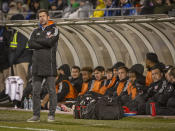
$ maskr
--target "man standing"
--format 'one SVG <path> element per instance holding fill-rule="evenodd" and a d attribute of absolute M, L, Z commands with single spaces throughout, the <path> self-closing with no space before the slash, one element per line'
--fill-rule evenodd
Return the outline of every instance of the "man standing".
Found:
<path fill-rule="evenodd" d="M 33 51 L 32 62 L 32 71 L 33 91 L 33 117 L 27 120 L 27 122 L 39 122 L 40 120 L 40 109 L 41 107 L 40 100 L 41 84 L 44 78 L 47 80 L 48 84 L 50 106 L 49 107 L 48 122 L 51 122 L 55 120 L 55 114 L 57 98 L 56 99 L 55 82 L 55 78 L 57 74 L 56 67 L 56 55 L 57 43 L 59 36 L 59 31 L 57 27 L 55 25 L 53 21 L 49 20 L 49 15 L 47 10 L 43 9 L 42 9 L 38 11 L 40 26 L 32 32 L 29 42 L 29 48 L 35 50 Z"/>
<path fill-rule="evenodd" d="M 28 42 L 27 36 L 26 38 L 22 33 L 21 33 L 17 30 L 13 30 L 13 32 L 9 48 L 9 63 L 11 67 L 10 74 L 12 76 L 18 76 L 23 80 L 24 84 L 23 89 L 25 89 L 27 85 L 27 78 L 29 65 L 31 64 L 32 55 L 32 51 L 30 50 L 29 49 L 27 41 Z M 24 16 L 20 14 L 15 14 L 17 15 L 13 15 L 10 20 L 24 20 Z"/>

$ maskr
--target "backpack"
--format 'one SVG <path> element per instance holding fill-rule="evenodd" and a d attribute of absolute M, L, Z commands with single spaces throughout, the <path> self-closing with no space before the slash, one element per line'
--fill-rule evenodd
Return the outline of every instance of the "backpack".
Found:
<path fill-rule="evenodd" d="M 84 95 L 80 98 L 78 98 L 76 104 L 75 102 L 75 107 L 73 113 L 75 119 L 94 119 L 94 108 L 96 103 L 96 99 L 98 99 L 91 94 L 86 94 Z"/>
<path fill-rule="evenodd" d="M 97 103 L 96 99 L 92 98 L 90 98 L 89 103 L 88 102 L 87 106 L 83 107 L 82 105 L 80 108 L 80 118 L 83 119 L 96 119 L 96 113 L 95 115 L 96 111 L 95 113 L 96 103 Z"/>
<path fill-rule="evenodd" d="M 123 118 L 123 116 L 124 112 L 120 101 L 118 97 L 108 97 L 106 96 L 97 101 L 96 105 L 95 106 L 95 113 L 96 119 L 101 120 L 118 120 L 122 118 Z"/>

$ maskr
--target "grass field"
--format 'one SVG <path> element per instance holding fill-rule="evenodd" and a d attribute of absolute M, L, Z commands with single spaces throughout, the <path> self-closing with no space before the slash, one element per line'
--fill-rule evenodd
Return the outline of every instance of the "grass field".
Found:
<path fill-rule="evenodd" d="M 0 110 L 0 131 L 21 131 L 25 130 L 50 131 L 175 131 L 175 119 L 155 118 L 132 118 L 126 117 L 121 120 L 105 120 L 86 120 L 74 119 L 72 115 L 70 115 L 56 114 L 56 121 L 52 123 L 48 123 L 47 120 L 47 113 L 42 112 L 41 115 L 41 122 L 37 123 L 27 123 L 26 120 L 32 116 L 32 112 L 18 111 L 17 111 Z"/>

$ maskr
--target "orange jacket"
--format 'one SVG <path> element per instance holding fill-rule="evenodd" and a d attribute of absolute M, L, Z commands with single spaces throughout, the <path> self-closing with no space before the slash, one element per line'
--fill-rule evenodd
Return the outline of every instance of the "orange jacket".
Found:
<path fill-rule="evenodd" d="M 137 89 L 133 87 L 132 83 L 129 82 L 127 90 L 129 96 L 130 94 L 133 101 L 133 98 L 134 100 L 137 94 Z"/>
<path fill-rule="evenodd" d="M 99 93 L 100 89 L 105 85 L 105 81 L 107 81 L 103 79 L 101 80 L 93 80 L 90 88 L 90 91 L 97 93 Z"/>
<path fill-rule="evenodd" d="M 101 87 L 102 81 L 100 80 L 101 81 L 95 80 L 93 84 L 92 82 L 91 88 L 92 86 L 91 91 L 94 92 L 99 93 L 99 91 Z"/>
<path fill-rule="evenodd" d="M 119 82 L 117 89 L 117 95 L 120 96 L 120 95 L 123 90 L 125 83 L 126 82 Z"/>
<path fill-rule="evenodd" d="M 82 87 L 81 91 L 78 95 L 78 96 L 83 95 L 88 91 L 88 82 L 84 82 L 82 85 Z"/>
<path fill-rule="evenodd" d="M 63 80 L 63 82 L 66 82 L 69 86 L 69 92 L 66 96 L 65 99 L 73 98 L 73 99 L 77 97 L 77 91 L 76 90 L 68 80 Z"/>
<path fill-rule="evenodd" d="M 124 80 L 126 81 L 120 81 L 117 87 L 117 95 L 120 96 L 120 95 L 123 91 L 124 89 L 126 92 L 129 84 L 128 80 Z"/>
<path fill-rule="evenodd" d="M 65 97 L 65 99 L 70 99 L 68 98 L 73 99 L 77 97 L 77 91 L 76 90 L 68 80 L 64 80 L 61 82 L 66 82 L 69 86 L 69 92 Z M 58 93 L 59 87 L 59 85 L 56 85 L 56 93 Z"/>
<path fill-rule="evenodd" d="M 104 95 L 106 93 L 107 89 L 111 88 L 115 83 L 116 81 L 116 77 L 113 77 L 109 84 L 107 85 L 102 86 L 99 91 L 100 94 Z"/>
<path fill-rule="evenodd" d="M 146 86 L 148 86 L 153 82 L 152 77 L 152 72 L 150 71 L 148 71 L 146 75 Z"/>

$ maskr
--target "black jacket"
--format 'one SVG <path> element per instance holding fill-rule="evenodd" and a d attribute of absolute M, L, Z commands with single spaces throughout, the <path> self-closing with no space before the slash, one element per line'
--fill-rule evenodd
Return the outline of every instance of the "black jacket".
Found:
<path fill-rule="evenodd" d="M 51 24 L 44 29 L 41 27 L 40 27 L 36 29 L 32 32 L 31 37 L 29 41 L 29 48 L 34 49 L 32 59 L 32 74 L 35 76 L 55 76 L 57 75 L 56 68 L 56 55 L 57 43 L 59 36 L 59 31 L 58 29 L 53 22 L 48 22 Z M 51 34 L 52 35 L 50 38 L 47 36 Z"/>
<path fill-rule="evenodd" d="M 83 82 L 81 74 L 78 78 L 74 79 L 75 78 L 70 78 L 70 80 L 69 80 L 73 86 L 77 91 L 79 94 L 81 92 L 82 84 Z"/>
<path fill-rule="evenodd" d="M 164 106 L 166 106 L 167 103 L 169 98 L 170 98 L 174 95 L 175 91 L 175 89 L 172 84 L 167 82 L 165 87 L 163 87 L 165 88 L 161 90 L 163 91 L 159 91 L 159 93 L 155 96 L 157 97 L 155 97 L 157 102 L 160 102 L 158 103 Z"/>
<path fill-rule="evenodd" d="M 17 48 L 13 48 L 15 49 L 11 48 L 9 49 L 10 53 L 9 51 L 9 59 L 10 65 L 17 64 L 25 62 L 31 63 L 32 55 L 32 51 L 27 48 L 26 47 L 28 41 L 27 37 L 25 37 L 22 33 L 18 32 L 17 35 L 17 39 L 18 45 L 17 43 Z M 15 30 L 14 34 L 13 34 L 11 39 L 13 39 L 13 37 L 16 31 Z"/>
<path fill-rule="evenodd" d="M 146 97 L 149 99 L 155 100 L 156 99 L 157 99 L 158 94 L 162 92 L 163 90 L 162 89 L 163 87 L 161 86 L 166 86 L 166 81 L 164 78 L 158 81 L 159 82 L 154 82 L 150 85 L 148 90 L 147 91 Z"/>
<path fill-rule="evenodd" d="M 9 37 L 11 36 L 11 33 L 7 30 L 8 29 L 2 26 L 0 26 L 0 70 L 1 72 L 4 68 L 5 69 L 9 67 L 8 58 L 8 53 L 9 43 L 8 45 L 9 41 Z"/>
<path fill-rule="evenodd" d="M 68 83 L 64 82 L 62 82 L 62 88 L 61 93 L 60 91 L 57 95 L 57 102 L 60 102 L 64 100 L 66 96 L 69 92 L 69 87 Z"/>
<path fill-rule="evenodd" d="M 113 95 L 116 91 L 116 89 L 119 83 L 119 78 L 117 77 L 114 84 L 111 88 L 108 88 L 105 94 L 105 95 L 109 96 L 113 96 Z"/>

